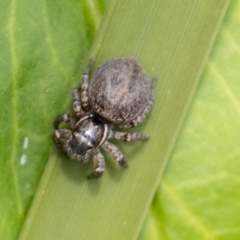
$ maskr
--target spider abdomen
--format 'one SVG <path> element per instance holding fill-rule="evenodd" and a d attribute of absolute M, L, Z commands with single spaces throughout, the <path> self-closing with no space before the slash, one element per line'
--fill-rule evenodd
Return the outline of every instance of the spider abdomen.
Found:
<path fill-rule="evenodd" d="M 132 121 L 141 114 L 148 104 L 152 96 L 151 89 L 151 85 L 145 72 L 134 58 L 121 58 L 119 59 L 114 59 L 106 62 L 100 65 L 93 76 L 90 91 L 90 99 L 89 103 L 93 111 L 102 118 L 116 125 L 120 125 L 128 123 Z"/>

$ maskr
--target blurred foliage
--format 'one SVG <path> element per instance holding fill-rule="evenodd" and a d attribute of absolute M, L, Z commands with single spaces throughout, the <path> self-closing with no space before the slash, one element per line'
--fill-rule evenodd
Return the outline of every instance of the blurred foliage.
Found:
<path fill-rule="evenodd" d="M 0 240 L 16 239 L 38 185 L 47 160 L 51 153 L 52 145 L 51 136 L 53 128 L 52 122 L 56 114 L 68 107 L 70 98 L 68 89 L 75 86 L 88 56 L 96 32 L 107 4 L 104 0 L 93 1 L 89 0 L 79 1 L 68 0 L 48 1 L 15 0 L 11 1 L 0 0 L 1 13 L 0 24 L 0 43 L 1 49 L 0 62 L 0 95 L 1 109 L 0 126 L 1 130 L 0 139 L 1 164 L 0 173 Z"/>

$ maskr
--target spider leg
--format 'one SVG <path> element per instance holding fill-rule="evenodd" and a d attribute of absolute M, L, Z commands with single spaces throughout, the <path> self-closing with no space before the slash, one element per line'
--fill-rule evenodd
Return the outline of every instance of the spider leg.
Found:
<path fill-rule="evenodd" d="M 123 141 L 127 142 L 139 140 L 142 141 L 148 140 L 150 138 L 146 136 L 141 133 L 136 133 L 138 132 L 133 133 L 119 132 L 115 131 L 117 132 L 111 130 L 110 136 L 107 138 L 112 138 Z"/>
<path fill-rule="evenodd" d="M 54 134 L 53 135 L 53 142 L 54 142 L 56 146 L 59 150 L 61 152 L 66 156 L 68 157 L 68 155 L 63 145 L 61 140 L 70 139 L 72 134 L 70 130 L 66 129 L 61 129 L 59 130 L 55 130 Z"/>
<path fill-rule="evenodd" d="M 125 167 L 127 167 L 128 166 L 126 161 L 125 160 L 123 155 L 119 149 L 114 145 L 112 144 L 107 141 L 104 141 L 106 142 L 102 145 L 101 146 L 104 150 L 108 151 L 114 158 L 119 165 Z"/>
<path fill-rule="evenodd" d="M 104 172 L 105 167 L 105 163 L 103 155 L 101 154 L 99 150 L 96 150 L 93 157 L 94 165 L 94 170 L 95 168 L 94 172 L 90 173 L 87 177 L 89 179 L 95 179 L 101 177 Z"/>
<path fill-rule="evenodd" d="M 75 116 L 80 116 L 80 117 L 84 115 L 85 113 L 86 112 L 82 109 L 81 104 L 79 93 L 78 89 L 76 88 L 72 90 L 73 107 L 74 113 L 77 115 Z"/>
<path fill-rule="evenodd" d="M 76 123 L 75 119 L 68 114 L 62 114 L 58 115 L 54 121 L 54 127 L 55 129 L 59 129 L 59 126 L 61 122 L 65 122 L 71 129 L 73 129 Z"/>
<path fill-rule="evenodd" d="M 78 88 L 81 89 L 81 105 L 84 110 L 86 110 L 86 111 L 90 109 L 88 101 L 89 98 L 88 93 L 89 74 L 90 71 L 93 65 L 93 59 L 90 59 L 90 61 L 87 67 L 82 76 L 82 79 L 81 86 Z"/>
<path fill-rule="evenodd" d="M 91 58 L 88 66 L 82 75 L 82 79 L 81 83 L 79 87 L 72 90 L 73 106 L 74 111 L 77 116 L 82 116 L 90 109 L 88 101 L 89 97 L 88 96 L 88 89 L 89 73 L 91 69 L 93 64 L 93 60 Z M 80 91 L 80 95 L 79 93 Z"/>

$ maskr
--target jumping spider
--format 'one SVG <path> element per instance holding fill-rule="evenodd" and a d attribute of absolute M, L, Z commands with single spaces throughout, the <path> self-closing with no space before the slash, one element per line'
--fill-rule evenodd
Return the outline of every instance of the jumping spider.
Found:
<path fill-rule="evenodd" d="M 65 113 L 57 116 L 54 122 L 55 131 L 53 135 L 53 140 L 57 148 L 69 158 L 78 160 L 82 162 L 87 162 L 90 156 L 93 155 L 94 166 L 95 170 L 87 176 L 89 178 L 99 178 L 103 174 L 105 166 L 104 158 L 100 151 L 100 147 L 109 152 L 120 166 L 127 167 L 127 164 L 121 151 L 114 145 L 107 140 L 111 138 L 128 142 L 138 140 L 146 140 L 149 138 L 140 133 L 130 133 L 114 131 L 112 127 L 125 128 L 135 127 L 143 121 L 153 104 L 153 97 L 155 78 L 150 85 L 147 75 L 134 58 L 120 58 L 107 61 L 99 66 L 93 76 L 90 86 L 88 86 L 89 78 L 89 73 L 93 64 L 92 59 L 82 76 L 82 81 L 79 87 L 72 90 L 73 107 L 75 118 Z M 59 129 L 59 124 L 64 121 L 68 128 Z"/>

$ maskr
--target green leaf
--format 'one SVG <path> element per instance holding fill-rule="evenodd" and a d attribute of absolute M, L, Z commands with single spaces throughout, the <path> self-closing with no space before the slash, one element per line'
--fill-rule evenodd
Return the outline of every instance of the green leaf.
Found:
<path fill-rule="evenodd" d="M 20 230 L 43 171 L 47 160 L 51 154 L 52 144 L 51 138 L 52 132 L 52 121 L 58 112 L 67 109 L 70 100 L 69 91 L 76 83 L 86 61 L 93 37 L 98 26 L 106 4 L 102 1 L 75 1 L 71 0 L 51 1 L 16 0 L 8 1 L 1 0 L 0 5 L 1 12 L 0 25 L 0 40 L 1 52 L 0 57 L 1 61 L 0 68 L 0 95 L 1 109 L 0 126 L 1 130 L 0 139 L 1 164 L 0 173 L 1 178 L 0 183 L 0 239 L 16 239 Z M 88 11 L 84 11 L 83 4 L 88 5 Z M 90 11 L 95 13 L 87 20 Z M 88 33 L 90 28 L 92 34 Z"/>
<path fill-rule="evenodd" d="M 96 65 L 106 59 L 121 56 L 135 56 L 146 70 L 150 76 L 157 75 L 159 79 L 156 91 L 156 103 L 150 117 L 140 126 L 133 130 L 143 132 L 151 136 L 151 140 L 147 143 L 136 142 L 128 145 L 121 143 L 115 142 L 125 154 L 130 166 L 128 170 L 120 169 L 106 153 L 106 171 L 103 177 L 96 181 L 87 181 L 86 176 L 93 168 L 91 160 L 86 166 L 73 161 L 68 161 L 59 155 L 53 154 L 49 160 L 21 234 L 20 239 L 135 239 L 138 233 L 169 156 L 202 71 L 229 1 L 222 0 L 200 1 L 166 1 L 162 0 L 149 2 L 145 1 L 122 0 L 112 2 L 98 37 L 94 43 L 92 55 L 96 60 Z M 70 103 L 70 90 L 67 85 L 62 84 L 63 77 L 55 81 L 60 90 L 54 92 L 56 101 L 56 107 L 58 111 L 68 111 L 66 105 L 59 104 L 59 99 L 66 96 L 66 102 Z M 47 106 L 52 108 L 48 101 Z"/>
<path fill-rule="evenodd" d="M 140 239 L 165 239 L 216 239 L 227 240 L 240 239 L 240 201 L 240 186 L 239 182 L 240 170 L 240 130 L 240 87 L 239 83 L 240 75 L 239 67 L 240 59 L 240 17 L 240 1 L 231 1 L 227 12 L 198 87 L 172 155 L 167 169 L 157 192 Z"/>

